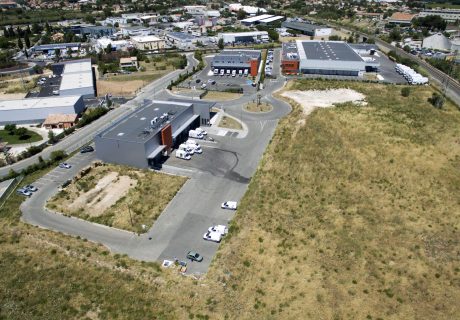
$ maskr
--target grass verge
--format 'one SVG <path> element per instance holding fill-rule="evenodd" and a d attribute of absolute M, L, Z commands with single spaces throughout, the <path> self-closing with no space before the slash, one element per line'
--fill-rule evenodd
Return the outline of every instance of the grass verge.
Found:
<path fill-rule="evenodd" d="M 249 103 L 245 105 L 244 108 L 245 111 L 258 113 L 259 112 L 270 112 L 272 109 L 273 111 L 273 106 L 267 103 L 260 103 L 259 105 L 256 103 Z"/>
<path fill-rule="evenodd" d="M 10 145 L 19 144 L 24 144 L 36 142 L 43 140 L 42 136 L 33 131 L 29 130 L 28 130 L 21 136 L 20 136 L 16 134 L 11 135 L 5 130 L 0 130 L 0 141 L 5 142 L 6 142 Z"/>

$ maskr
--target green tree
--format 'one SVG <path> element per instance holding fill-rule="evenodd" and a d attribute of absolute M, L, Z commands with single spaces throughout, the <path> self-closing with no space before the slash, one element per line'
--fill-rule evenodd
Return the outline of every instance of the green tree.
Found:
<path fill-rule="evenodd" d="M 238 20 L 242 20 L 246 18 L 247 17 L 247 13 L 244 10 L 240 9 L 237 13 L 237 18 Z"/>
<path fill-rule="evenodd" d="M 48 137 L 49 143 L 54 144 L 57 140 L 55 135 L 53 131 L 54 130 L 49 130 L 48 133 Z"/>
<path fill-rule="evenodd" d="M 30 43 L 31 45 L 28 33 L 25 33 L 24 40 L 25 46 L 26 48 L 30 48 Z"/>
<path fill-rule="evenodd" d="M 30 137 L 29 133 L 27 129 L 23 127 L 19 127 L 21 128 L 17 128 L 15 134 L 18 135 L 20 140 L 25 140 L 29 138 Z"/>
<path fill-rule="evenodd" d="M 442 109 L 444 102 L 444 100 L 442 96 L 437 93 L 433 93 L 432 96 L 433 97 L 428 98 L 428 102 L 430 102 L 434 107 L 438 109 Z"/>
<path fill-rule="evenodd" d="M 6 130 L 9 134 L 10 135 L 14 135 L 17 127 L 16 128 L 16 124 L 7 124 L 4 126 L 4 130 Z"/>
<path fill-rule="evenodd" d="M 271 29 L 270 29 L 267 31 L 269 36 L 272 41 L 278 41 L 279 37 L 279 35 L 275 30 Z"/>
<path fill-rule="evenodd" d="M 50 155 L 50 159 L 52 162 L 56 162 L 64 159 L 67 155 L 63 150 L 55 150 L 57 151 L 53 151 Z"/>
<path fill-rule="evenodd" d="M 23 43 L 21 39 L 22 38 L 18 38 L 18 40 L 17 44 L 19 49 L 22 50 L 24 47 Z"/>
<path fill-rule="evenodd" d="M 32 25 L 31 33 L 32 32 L 34 34 L 39 34 L 41 32 L 41 28 L 38 23 L 34 22 Z"/>
<path fill-rule="evenodd" d="M 104 50 L 106 54 L 108 54 L 112 52 L 112 47 L 110 43 L 109 43 L 105 49 L 106 50 Z"/>
<path fill-rule="evenodd" d="M 224 48 L 224 42 L 223 38 L 220 38 L 218 41 L 218 48 L 221 50 L 225 49 Z"/>

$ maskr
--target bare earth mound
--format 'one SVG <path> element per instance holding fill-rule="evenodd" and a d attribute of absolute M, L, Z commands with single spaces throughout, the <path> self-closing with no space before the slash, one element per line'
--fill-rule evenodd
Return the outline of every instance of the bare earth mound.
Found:
<path fill-rule="evenodd" d="M 343 89 L 315 90 L 302 91 L 296 90 L 292 91 L 288 91 L 281 94 L 282 96 L 293 100 L 297 103 L 303 108 L 303 112 L 307 115 L 314 111 L 317 108 L 326 108 L 331 107 L 337 104 L 345 103 L 349 102 L 353 102 L 363 104 L 365 97 L 363 94 L 351 89 L 347 89 L 341 88 Z"/>

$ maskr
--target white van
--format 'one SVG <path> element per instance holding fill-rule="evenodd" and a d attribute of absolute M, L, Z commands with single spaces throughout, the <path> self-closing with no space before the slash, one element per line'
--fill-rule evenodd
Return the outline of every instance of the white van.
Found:
<path fill-rule="evenodd" d="M 189 133 L 189 137 L 198 139 L 202 139 L 204 138 L 203 134 L 200 133 L 195 130 L 190 130 Z"/>
<path fill-rule="evenodd" d="M 229 76 L 230 76 L 231 72 L 231 70 L 227 69 L 226 71 L 226 75 Z"/>
<path fill-rule="evenodd" d="M 235 77 L 236 75 L 236 70 L 233 70 L 232 73 L 232 77 Z"/>
<path fill-rule="evenodd" d="M 248 76 L 248 69 L 245 69 L 244 72 L 244 76 Z"/>
<path fill-rule="evenodd" d="M 239 70 L 239 72 L 238 73 L 240 77 L 243 76 L 243 70 Z"/>
<path fill-rule="evenodd" d="M 185 144 L 180 144 L 178 150 L 182 150 L 186 152 L 190 155 L 193 155 L 194 153 L 194 148 L 191 148 L 189 145 Z"/>
<path fill-rule="evenodd" d="M 218 75 L 219 70 L 218 69 L 214 69 L 214 75 Z"/>
<path fill-rule="evenodd" d="M 223 69 L 221 69 L 220 72 L 220 76 L 224 76 L 224 74 L 225 70 Z"/>
<path fill-rule="evenodd" d="M 203 151 L 202 150 L 201 146 L 198 144 L 193 140 L 189 139 L 185 144 L 194 151 L 194 153 L 198 154 L 202 154 Z"/>
<path fill-rule="evenodd" d="M 175 157 L 186 160 L 190 160 L 191 158 L 191 157 L 188 153 L 183 150 L 177 150 L 175 155 L 177 156 Z"/>

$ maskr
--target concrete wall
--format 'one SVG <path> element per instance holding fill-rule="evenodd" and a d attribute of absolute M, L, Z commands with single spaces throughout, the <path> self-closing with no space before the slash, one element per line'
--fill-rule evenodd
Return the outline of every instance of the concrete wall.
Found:
<path fill-rule="evenodd" d="M 148 168 L 147 156 L 145 153 L 145 147 L 144 143 L 137 143 L 104 138 L 99 136 L 95 136 L 95 146 L 97 157 L 101 160 L 105 162 L 126 165 L 139 168 Z"/>

